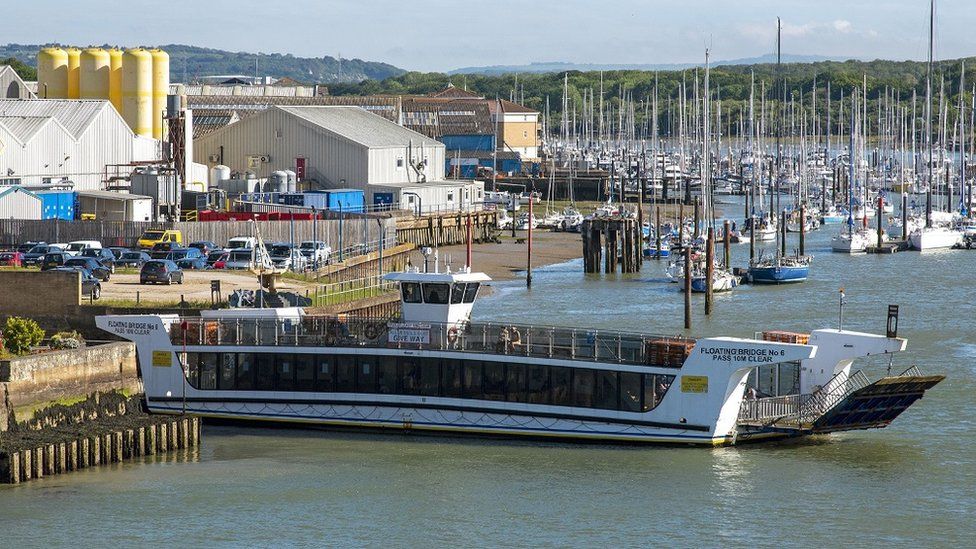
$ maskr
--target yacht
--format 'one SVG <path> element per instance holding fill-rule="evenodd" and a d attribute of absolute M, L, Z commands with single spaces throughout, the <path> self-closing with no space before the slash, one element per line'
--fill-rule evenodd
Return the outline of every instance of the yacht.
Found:
<path fill-rule="evenodd" d="M 912 249 L 922 251 L 938 249 L 946 249 L 954 247 L 963 242 L 962 232 L 947 227 L 939 226 L 933 226 L 931 227 L 922 227 L 912 231 L 909 235 L 909 244 Z"/>
<path fill-rule="evenodd" d="M 924 376 L 913 367 L 899 375 L 887 375 L 873 382 L 852 365 L 857 358 L 904 351 L 906 339 L 835 329 L 821 329 L 784 338 L 781 332 L 766 332 L 755 338 L 725 337 L 691 338 L 609 330 L 471 321 L 471 312 L 486 275 L 465 269 L 458 272 L 398 272 L 384 277 L 399 284 L 402 317 L 395 319 L 312 315 L 300 308 L 202 310 L 198 318 L 173 314 L 103 315 L 95 321 L 102 330 L 135 343 L 149 412 L 160 414 L 194 414 L 209 419 L 411 433 L 468 434 L 613 443 L 670 443 L 715 446 L 886 426 L 944 376 Z M 767 378 L 771 372 L 794 379 L 789 392 L 764 397 L 753 380 Z"/>
<path fill-rule="evenodd" d="M 853 254 L 854 253 L 864 253 L 871 242 L 868 235 L 864 231 L 850 230 L 845 230 L 834 236 L 831 240 L 831 248 L 833 252 Z"/>

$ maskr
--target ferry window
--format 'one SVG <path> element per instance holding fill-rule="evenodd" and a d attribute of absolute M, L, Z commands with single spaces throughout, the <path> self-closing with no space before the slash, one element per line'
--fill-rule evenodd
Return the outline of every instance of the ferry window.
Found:
<path fill-rule="evenodd" d="M 199 353 L 184 353 L 184 359 L 187 381 L 189 385 L 195 388 L 199 386 L 198 380 L 199 378 Z"/>
<path fill-rule="evenodd" d="M 424 302 L 428 304 L 448 304 L 450 284 L 445 283 L 422 283 Z"/>
<path fill-rule="evenodd" d="M 787 362 L 778 365 L 778 391 L 777 396 L 796 394 L 799 393 L 799 362 Z"/>
<path fill-rule="evenodd" d="M 325 392 L 334 390 L 334 371 L 333 367 L 334 359 L 330 356 L 319 356 L 315 376 L 315 390 Z"/>
<path fill-rule="evenodd" d="M 371 393 L 375 392 L 376 382 L 376 365 L 375 360 L 371 357 L 359 357 L 357 371 L 357 388 L 358 392 Z"/>
<path fill-rule="evenodd" d="M 422 300 L 420 288 L 420 283 L 412 282 L 402 282 L 401 285 L 402 298 L 404 303 L 422 303 Z"/>
<path fill-rule="evenodd" d="M 341 355 L 336 356 L 335 367 L 336 386 L 335 390 L 338 392 L 355 392 L 356 388 L 355 384 L 356 378 L 356 366 L 354 358 L 355 357 Z"/>
<path fill-rule="evenodd" d="M 306 354 L 298 354 L 295 359 L 296 381 L 295 389 L 301 391 L 310 391 L 314 389 L 315 369 L 315 359 L 314 355 Z"/>
<path fill-rule="evenodd" d="M 596 370 L 595 375 L 595 386 L 593 406 L 597 408 L 614 410 L 618 408 L 618 386 L 617 371 Z"/>
<path fill-rule="evenodd" d="M 670 387 L 673 381 L 675 376 L 671 375 L 649 374 L 644 374 L 644 388 L 643 411 L 648 411 L 652 410 L 658 406 Z"/>
<path fill-rule="evenodd" d="M 234 389 L 235 378 L 236 356 L 234 353 L 224 353 L 221 355 L 220 366 L 220 373 L 218 379 L 218 389 L 225 390 L 230 390 Z"/>
<path fill-rule="evenodd" d="M 200 375 L 198 388 L 204 390 L 211 390 L 216 389 L 217 367 L 217 361 L 218 355 L 215 353 L 204 353 L 200 355 Z"/>
<path fill-rule="evenodd" d="M 594 371 L 589 369 L 575 369 L 573 372 L 573 405 L 581 407 L 593 407 L 594 380 Z"/>
<path fill-rule="evenodd" d="M 454 283 L 452 286 L 450 302 L 452 304 L 461 304 L 464 296 L 465 287 L 465 283 Z"/>
<path fill-rule="evenodd" d="M 483 363 L 484 375 L 484 381 L 483 385 L 484 393 L 484 398 L 490 400 L 505 400 L 505 364 L 498 362 L 489 362 L 487 361 Z"/>
<path fill-rule="evenodd" d="M 467 398 L 474 398 L 479 399 L 484 397 L 482 379 L 483 381 L 483 372 L 482 363 L 478 361 L 463 361 L 463 395 Z"/>
<path fill-rule="evenodd" d="M 641 374 L 632 372 L 619 372 L 620 400 L 619 410 L 633 412 L 641 412 Z"/>
<path fill-rule="evenodd" d="M 397 371 L 395 358 L 390 356 L 380 357 L 377 367 L 377 392 L 383 394 L 392 394 L 396 392 Z"/>
<path fill-rule="evenodd" d="M 268 354 L 257 354 L 255 357 L 255 390 L 273 390 L 274 386 L 274 355 Z"/>
<path fill-rule="evenodd" d="M 420 372 L 419 359 L 415 358 L 403 358 L 399 362 L 400 393 L 405 394 L 418 394 L 419 390 Z"/>
<path fill-rule="evenodd" d="M 463 303 L 473 303 L 477 295 L 480 284 L 476 282 L 466 283 L 465 293 L 463 299 Z"/>
<path fill-rule="evenodd" d="M 237 358 L 236 387 L 237 390 L 252 390 L 254 387 L 254 356 L 247 353 L 239 353 Z"/>
<path fill-rule="evenodd" d="M 571 395 L 571 379 L 572 369 L 563 367 L 551 367 L 550 371 L 552 391 L 552 404 L 559 405 L 568 406 L 572 404 Z"/>
<path fill-rule="evenodd" d="M 527 401 L 531 403 L 547 404 L 550 398 L 549 367 L 540 365 L 529 365 L 527 368 L 527 387 L 526 391 Z"/>
<path fill-rule="evenodd" d="M 440 359 L 429 358 L 422 360 L 420 364 L 419 387 L 419 394 L 427 396 L 438 396 L 440 387 L 439 383 L 440 379 Z"/>
<path fill-rule="evenodd" d="M 526 364 L 513 364 L 507 365 L 507 376 L 506 395 L 508 401 L 519 402 L 524 402 L 527 400 L 526 393 Z"/>
<path fill-rule="evenodd" d="M 776 379 L 777 369 L 777 365 L 771 365 L 769 366 L 763 366 L 756 368 L 757 380 L 757 390 L 760 397 L 776 396 L 777 386 Z"/>
<path fill-rule="evenodd" d="M 277 355 L 276 366 L 276 389 L 283 391 L 292 391 L 295 387 L 295 378 L 294 357 L 289 354 Z"/>
<path fill-rule="evenodd" d="M 441 378 L 442 396 L 449 397 L 460 397 L 462 394 L 461 365 L 459 360 L 443 359 L 441 366 Z"/>

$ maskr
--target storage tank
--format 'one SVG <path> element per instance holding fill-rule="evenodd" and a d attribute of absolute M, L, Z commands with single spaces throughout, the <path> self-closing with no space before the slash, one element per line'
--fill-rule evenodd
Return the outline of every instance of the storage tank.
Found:
<path fill-rule="evenodd" d="M 290 170 L 285 170 L 287 177 L 287 192 L 292 193 L 297 192 L 297 175 L 294 171 Z"/>
<path fill-rule="evenodd" d="M 110 56 L 105 50 L 98 48 L 88 48 L 81 52 L 80 61 L 79 84 L 79 99 L 109 99 L 110 89 Z"/>
<path fill-rule="evenodd" d="M 231 172 L 230 168 L 224 165 L 215 165 L 211 170 L 211 175 L 210 177 L 211 185 L 216 187 L 221 181 L 230 180 Z"/>
<path fill-rule="evenodd" d="M 37 95 L 41 98 L 50 98 L 54 99 L 67 97 L 68 79 L 68 56 L 64 49 L 58 48 L 42 48 L 38 54 L 38 86 Z"/>
<path fill-rule="evenodd" d="M 159 139 L 163 138 L 165 131 L 164 122 L 162 117 L 166 109 L 167 97 L 169 94 L 169 75 L 170 77 L 169 56 L 164 50 L 154 49 L 149 51 L 152 57 L 152 114 L 153 118 L 152 129 L 152 134 L 154 138 Z"/>
<path fill-rule="evenodd" d="M 152 104 L 153 100 L 152 55 L 144 49 L 129 49 L 123 54 L 122 71 L 122 116 L 135 134 L 152 138 L 153 134 Z"/>
<path fill-rule="evenodd" d="M 72 99 L 78 99 L 80 88 L 80 60 L 81 50 L 74 48 L 67 48 L 66 51 L 68 58 L 68 75 L 67 98 Z"/>
<path fill-rule="evenodd" d="M 109 82 L 109 99 L 118 112 L 122 114 L 122 63 L 123 55 L 122 51 L 113 48 L 107 51 L 110 59 Z"/>
<path fill-rule="evenodd" d="M 272 173 L 268 181 L 268 188 L 265 192 L 287 192 L 287 176 L 286 172 L 280 170 Z"/>

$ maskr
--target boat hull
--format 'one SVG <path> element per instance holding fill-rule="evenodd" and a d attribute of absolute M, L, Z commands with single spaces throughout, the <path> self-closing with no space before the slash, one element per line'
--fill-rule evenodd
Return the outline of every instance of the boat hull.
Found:
<path fill-rule="evenodd" d="M 798 283 L 807 280 L 809 273 L 809 266 L 770 266 L 768 267 L 751 267 L 749 270 L 749 276 L 752 283 L 757 284 L 779 284 Z"/>

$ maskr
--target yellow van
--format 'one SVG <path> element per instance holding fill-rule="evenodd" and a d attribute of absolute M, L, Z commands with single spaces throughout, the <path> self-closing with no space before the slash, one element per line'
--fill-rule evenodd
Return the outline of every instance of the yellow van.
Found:
<path fill-rule="evenodd" d="M 152 249 L 157 243 L 167 243 L 182 244 L 182 235 L 180 230 L 149 229 L 140 237 L 137 243 L 138 247 L 142 249 Z"/>

